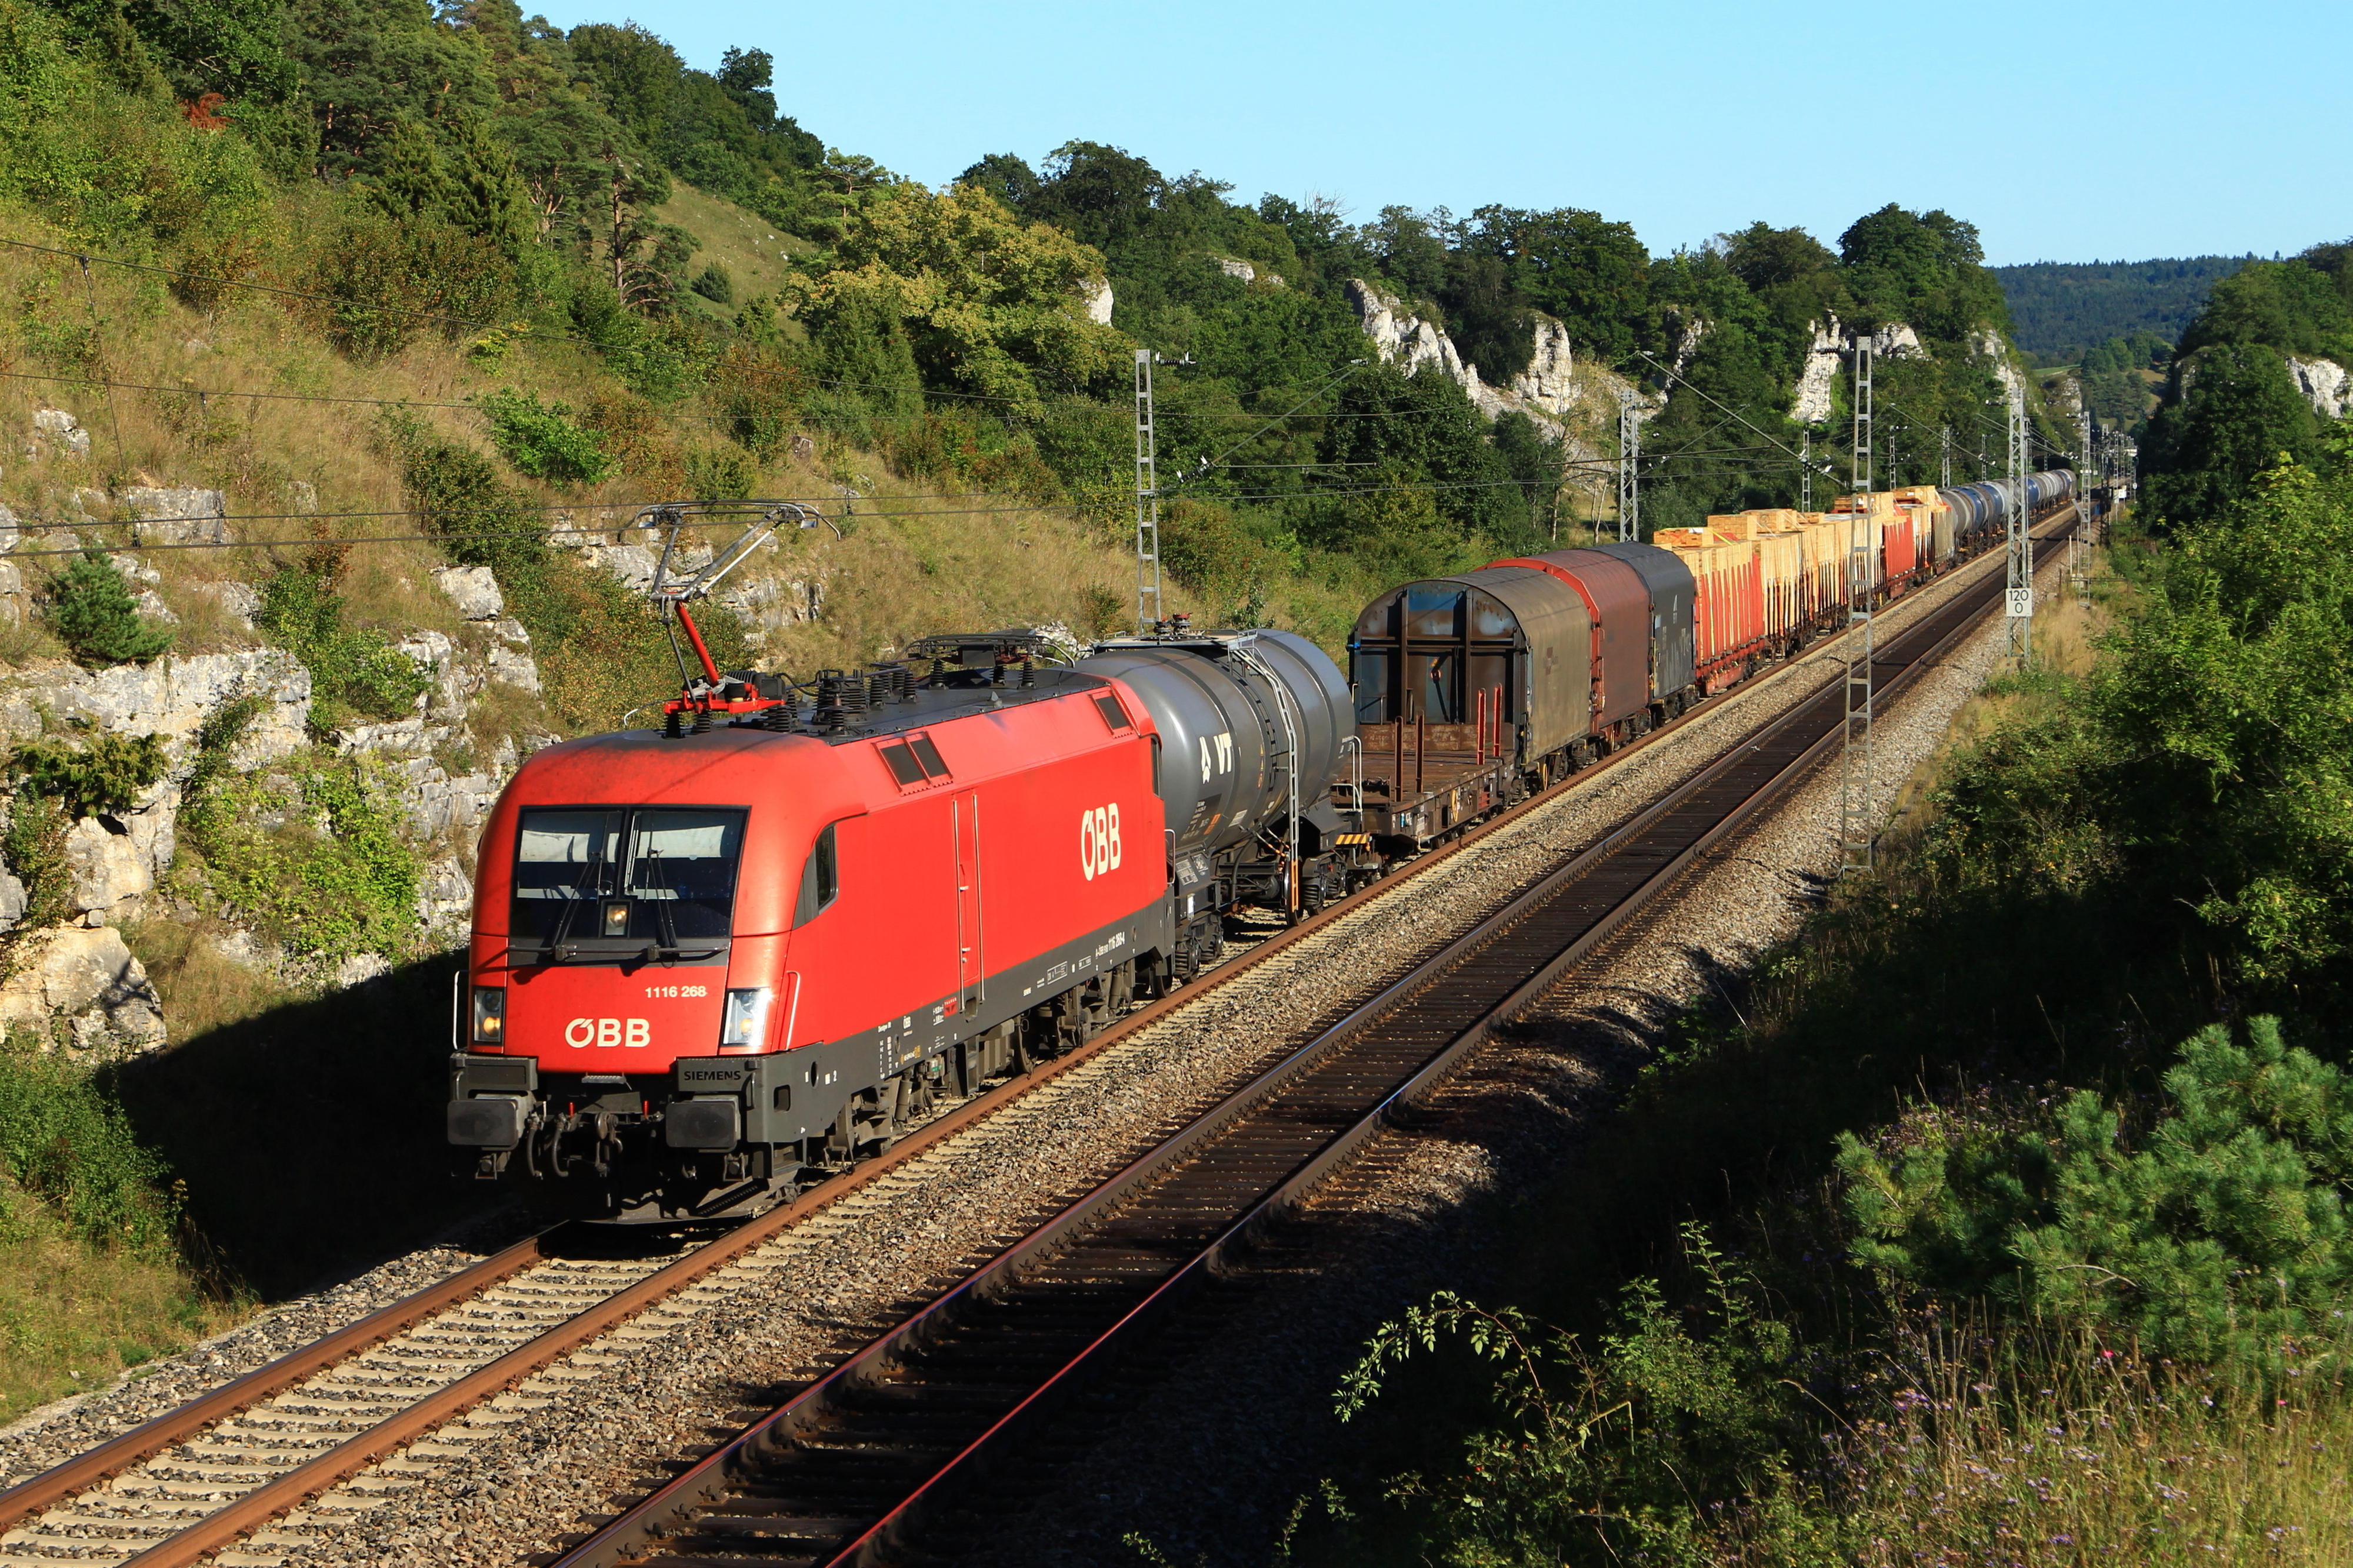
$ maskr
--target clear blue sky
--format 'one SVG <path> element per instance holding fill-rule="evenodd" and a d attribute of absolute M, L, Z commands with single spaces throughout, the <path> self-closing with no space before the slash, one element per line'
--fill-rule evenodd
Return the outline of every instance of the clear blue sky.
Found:
<path fill-rule="evenodd" d="M 1008 5 L 895 0 L 785 7 L 730 0 L 630 11 L 640 0 L 568 0 L 547 13 L 558 24 L 638 19 L 708 70 L 729 44 L 765 48 L 776 57 L 780 106 L 828 143 L 937 185 L 987 152 L 1014 151 L 1034 162 L 1071 138 L 1121 145 L 1170 174 L 1197 170 L 1232 184 L 1238 199 L 1324 193 L 1366 219 L 1382 206 L 1580 205 L 1630 223 L 1656 252 L 1763 217 L 1834 237 L 1854 216 L 1889 202 L 1945 208 L 1978 225 L 1993 263 L 2285 250 L 2353 235 L 2353 163 L 2342 82 L 2353 48 L 2353 4 L 2292 0 L 2251 6 L 2173 0 L 1972 0 L 1947 5 L 1639 0 L 1573 5 L 1198 0 L 1180 7 L 1095 0 Z"/>

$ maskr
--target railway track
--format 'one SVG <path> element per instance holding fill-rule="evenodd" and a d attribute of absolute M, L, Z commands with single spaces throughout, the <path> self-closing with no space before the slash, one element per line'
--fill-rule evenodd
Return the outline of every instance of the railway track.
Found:
<path fill-rule="evenodd" d="M 407 1485 L 408 1460 L 522 1416 L 535 1401 L 521 1385 L 567 1358 L 593 1363 L 598 1341 L 665 1331 L 699 1297 L 740 1289 L 772 1267 L 761 1251 L 772 1240 L 1000 1109 L 1595 773 L 1590 769 L 1304 924 L 1271 938 L 1073 1052 L 946 1112 L 881 1156 L 680 1257 L 564 1257 L 546 1237 L 527 1241 L 0 1495 L 0 1565 L 79 1562 L 167 1568 L 202 1561 L 278 1562 L 301 1541 L 267 1527 L 297 1510 L 319 1525 Z M 1137 1301 L 1175 1300 L 1217 1264 L 1172 1215 L 1214 1229 L 1240 1211 L 1288 1203 L 1361 1142 L 1366 1097 L 1386 1105 L 1470 1049 L 1485 1014 L 1424 1010 L 1413 1025 L 1387 1019 L 1440 973 L 1461 976 L 1462 995 L 1486 995 L 1579 918 L 1588 932 L 1559 948 L 1556 973 L 1634 905 L 1604 896 L 1679 832 L 1704 819 L 1724 790 L 1758 794 L 1746 744 L 1490 918 L 1481 931 L 1389 984 L 1374 1000 L 969 1279 L 754 1430 L 784 1432 L 847 1394 L 892 1405 L 874 1373 L 922 1340 L 943 1366 L 960 1353 L 987 1363 L 987 1329 L 1028 1301 L 1021 1334 L 1048 1359 L 1064 1348 L 1036 1327 L 1061 1310 L 1039 1291 L 1112 1279 L 1144 1292 Z M 1032 1400 L 1015 1384 L 940 1379 L 924 1399 L 965 1402 L 943 1428 L 935 1409 L 913 1415 L 918 1428 L 996 1431 L 990 1398 L 1027 1412 Z M 615 1562 L 681 1518 L 673 1497 L 661 1523 L 646 1527 L 635 1509 L 566 1561 Z M 892 1484 L 844 1495 L 836 1512 L 788 1517 L 836 1521 L 847 1541 L 871 1518 L 903 1531 Z M 1070 1252 L 1071 1268 L 1052 1261 L 1127 1198 L 1112 1252 Z M 1178 1167 L 1215 1132 L 1244 1153 L 1182 1182 Z M 1991 593 L 1981 584 L 1964 588 L 1926 622 L 1973 619 Z M 1883 682 L 1918 663 L 1907 633 L 1881 652 Z M 743 1463 L 741 1438 L 689 1476 Z M 1278 1088 L 1291 1111 L 1241 1118 Z M 1093 1323 L 1117 1292 L 1092 1299 L 1071 1321 Z M 1676 731 L 1679 722 L 1616 754 L 1620 759 Z M 1694 710 L 1692 718 L 1757 689 L 1755 683 Z M 1357 1042 L 1345 1059 L 1324 1060 L 1342 1037 Z M 827 1560 L 813 1537 L 794 1562 Z M 1764 729 L 1822 705 L 1814 698 Z M 1701 844 L 1667 857 L 1679 868 Z"/>
<path fill-rule="evenodd" d="M 564 1554 L 554 1568 L 855 1568 L 953 1561 L 965 1532 L 985 1529 L 991 1481 L 1008 1474 L 1063 1403 L 1103 1376 L 1206 1284 L 1240 1265 L 1255 1240 L 1621 924 L 1797 781 L 1840 742 L 1843 693 L 1835 684 L 1761 726 L 1714 763 L 1515 898 L 1203 1116 Z M 1999 595 L 1990 578 L 1889 640 L 1873 659 L 1881 690 L 1894 695 L 1970 632 Z"/>

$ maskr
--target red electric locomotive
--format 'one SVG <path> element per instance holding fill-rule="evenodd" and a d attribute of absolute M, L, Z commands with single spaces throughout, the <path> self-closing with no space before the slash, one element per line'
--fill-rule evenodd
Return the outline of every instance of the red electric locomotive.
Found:
<path fill-rule="evenodd" d="M 504 791 L 481 840 L 467 989 L 453 1065 L 448 1134 L 480 1179 L 524 1180 L 567 1211 L 612 1219 L 671 1222 L 748 1212 L 892 1138 L 937 1096 L 1080 1042 L 1129 1004 L 1187 979 L 1217 942 L 1222 914 L 1240 900 L 1303 911 L 1378 868 L 1326 788 L 1353 729 L 1340 672 L 1313 644 L 1282 631 L 1195 634 L 1179 625 L 1058 668 L 1029 633 L 926 640 L 929 672 L 892 663 L 788 689 L 778 677 L 714 668 L 680 606 L 704 672 L 668 710 L 665 728 L 588 737 L 534 753 Z"/>

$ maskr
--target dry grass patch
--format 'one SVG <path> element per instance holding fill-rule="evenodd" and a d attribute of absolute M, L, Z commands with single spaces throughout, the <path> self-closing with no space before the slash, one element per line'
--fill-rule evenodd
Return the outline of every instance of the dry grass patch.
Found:
<path fill-rule="evenodd" d="M 37 1202 L 0 1179 L 0 1424 L 64 1395 L 101 1388 L 123 1370 L 184 1349 L 249 1315 L 249 1304 L 216 1300 L 168 1255 L 96 1246 L 60 1233 Z"/>
<path fill-rule="evenodd" d="M 142 964 L 161 1000 L 170 1041 L 176 1044 L 254 1017 L 295 998 L 296 993 L 281 981 L 227 953 L 219 944 L 232 936 L 232 927 L 205 918 L 156 919 L 128 922 L 123 929 L 125 943 Z"/>

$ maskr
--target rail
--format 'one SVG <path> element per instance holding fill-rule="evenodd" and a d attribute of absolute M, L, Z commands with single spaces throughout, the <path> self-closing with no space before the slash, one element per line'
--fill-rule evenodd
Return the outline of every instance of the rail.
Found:
<path fill-rule="evenodd" d="M 69 1542 L 85 1560 L 128 1562 L 143 1568 L 179 1568 L 199 1561 L 359 1474 L 370 1466 L 797 1225 L 937 1147 L 1040 1087 L 1229 983 L 1377 898 L 1387 897 L 1465 848 L 1730 701 L 1768 687 L 1799 667 L 1796 662 L 1697 706 L 1683 717 L 1487 821 L 1471 826 L 1393 875 L 1332 904 L 1105 1029 L 1090 1041 L 936 1117 L 881 1154 L 836 1176 L 601 1299 L 308 1458 L 242 1488 L 224 1483 L 220 1500 L 167 1535 L 133 1552 L 80 1535 Z M 47 1515 L 392 1340 L 427 1325 L 551 1262 L 543 1237 L 537 1236 L 0 1494 L 0 1533 L 12 1549 Z M 1630 823 L 1543 884 L 1549 888 L 1633 830 Z M 925 1312 L 972 1293 L 970 1279 Z M 1953 603 L 1981 596 L 1979 584 L 1964 585 Z M 1715 778 L 1747 747 L 1700 774 Z M 1988 555 L 1962 569 L 1982 576 Z M 1633 820 L 1655 820 L 1665 802 Z M 1695 780 L 1669 797 L 1687 799 Z"/>

